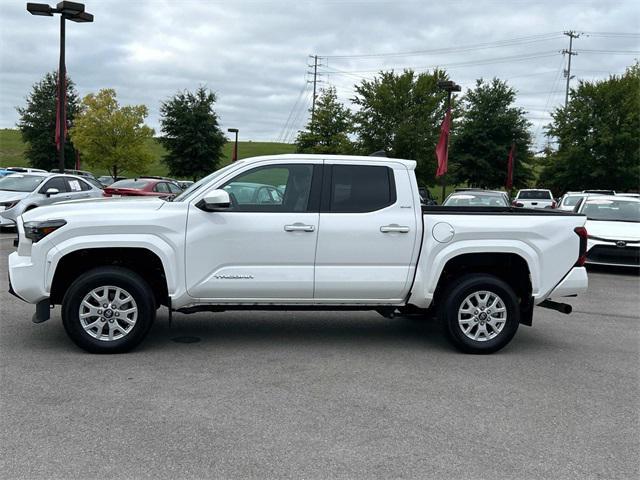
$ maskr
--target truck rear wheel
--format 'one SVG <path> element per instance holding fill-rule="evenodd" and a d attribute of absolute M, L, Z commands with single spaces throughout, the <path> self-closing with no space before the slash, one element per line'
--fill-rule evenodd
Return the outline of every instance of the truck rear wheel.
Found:
<path fill-rule="evenodd" d="M 520 316 L 517 296 L 509 285 L 495 276 L 486 274 L 469 274 L 461 277 L 453 282 L 446 290 L 443 297 L 443 301 L 439 310 L 439 315 L 448 337 L 455 347 L 466 353 L 485 354 L 496 352 L 508 344 L 515 334 L 519 326 Z"/>
<path fill-rule="evenodd" d="M 140 343 L 148 332 L 155 318 L 155 307 L 154 296 L 147 282 L 133 271 L 119 267 L 106 266 L 96 268 L 81 275 L 71 284 L 64 297 L 62 304 L 62 321 L 67 334 L 78 346 L 91 353 L 119 353 L 129 351 Z"/>

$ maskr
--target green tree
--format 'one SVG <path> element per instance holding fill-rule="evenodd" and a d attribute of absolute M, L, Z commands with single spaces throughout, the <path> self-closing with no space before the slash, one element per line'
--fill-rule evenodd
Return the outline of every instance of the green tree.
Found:
<path fill-rule="evenodd" d="M 25 155 L 30 165 L 35 168 L 40 168 L 48 170 L 58 167 L 58 155 L 55 142 L 57 85 L 57 72 L 49 72 L 38 82 L 33 85 L 31 92 L 26 98 L 26 106 L 16 108 L 20 118 L 17 124 L 23 140 L 27 145 Z M 79 109 L 79 99 L 73 83 L 67 76 L 67 124 L 72 126 Z M 73 168 L 75 161 L 75 152 L 73 144 L 67 140 L 65 147 L 65 161 L 67 167 Z"/>
<path fill-rule="evenodd" d="M 553 120 L 546 133 L 557 140 L 557 150 L 549 153 L 540 177 L 541 183 L 549 186 L 558 193 L 568 190 L 578 190 L 594 188 L 608 188 L 620 191 L 637 190 L 640 182 L 640 64 L 636 63 L 620 76 L 612 76 L 605 80 L 592 82 L 582 81 L 570 93 L 570 101 L 566 108 L 558 108 L 552 114 Z"/>
<path fill-rule="evenodd" d="M 296 151 L 302 153 L 339 154 L 349 154 L 353 152 L 353 146 L 348 136 L 353 129 L 351 112 L 338 101 L 335 87 L 329 87 L 321 92 L 317 100 L 314 114 L 308 123 L 305 130 L 299 132 L 296 141 Z"/>
<path fill-rule="evenodd" d="M 356 97 L 351 101 L 360 108 L 354 115 L 358 149 L 363 154 L 369 154 L 375 151 L 384 150 L 388 155 L 400 158 L 415 159 L 418 163 L 416 174 L 421 183 L 433 185 L 436 166 L 435 149 L 438 139 L 440 125 L 444 117 L 446 93 L 436 85 L 438 81 L 449 79 L 444 71 L 436 70 L 418 74 L 408 69 L 402 73 L 382 72 L 371 81 L 364 80 L 356 87 Z"/>
<path fill-rule="evenodd" d="M 144 124 L 144 120 L 149 113 L 145 105 L 121 106 L 117 102 L 115 89 L 104 89 L 95 94 L 90 94 L 84 97 L 81 110 L 70 133 L 73 142 L 82 153 L 83 161 L 97 168 L 107 170 L 114 178 L 124 173 L 135 174 L 144 173 L 153 159 L 148 144 L 149 139 L 153 138 L 154 130 Z"/>
<path fill-rule="evenodd" d="M 201 86 L 194 93 L 186 91 L 177 94 L 169 100 L 161 104 L 161 128 L 163 135 L 160 140 L 168 152 L 163 159 L 169 170 L 171 176 L 195 178 L 209 174 L 217 168 L 226 139 L 218 124 L 218 117 L 214 110 L 216 97 L 214 93 Z"/>
<path fill-rule="evenodd" d="M 515 106 L 516 92 L 503 81 L 495 78 L 491 81 L 477 80 L 475 88 L 467 92 L 462 100 L 461 117 L 457 123 L 455 133 L 452 137 L 451 150 L 451 177 L 457 183 L 466 183 L 471 186 L 493 188 L 505 186 L 509 151 L 514 141 L 516 146 L 516 158 L 514 166 L 514 187 L 525 187 L 533 180 L 530 125 L 526 118 L 524 110 Z"/>

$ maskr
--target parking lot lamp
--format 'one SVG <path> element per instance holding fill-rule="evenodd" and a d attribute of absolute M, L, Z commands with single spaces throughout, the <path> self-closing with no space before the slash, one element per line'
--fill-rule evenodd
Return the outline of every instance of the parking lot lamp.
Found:
<path fill-rule="evenodd" d="M 237 161 L 238 157 L 238 135 L 239 129 L 235 128 L 228 128 L 228 132 L 233 133 L 235 133 L 235 139 L 232 154 L 232 162 L 233 162 Z"/>
<path fill-rule="evenodd" d="M 52 16 L 55 14 L 60 14 L 60 51 L 59 60 L 57 93 L 58 97 L 56 117 L 58 121 L 56 123 L 56 131 L 59 165 L 60 172 L 64 172 L 65 168 L 66 116 L 66 78 L 65 55 L 65 21 L 70 20 L 79 23 L 93 22 L 93 15 L 85 12 L 85 5 L 81 3 L 66 1 L 62 1 L 57 4 L 55 8 L 48 5 L 39 3 L 27 3 L 26 7 L 29 13 L 38 16 Z"/>

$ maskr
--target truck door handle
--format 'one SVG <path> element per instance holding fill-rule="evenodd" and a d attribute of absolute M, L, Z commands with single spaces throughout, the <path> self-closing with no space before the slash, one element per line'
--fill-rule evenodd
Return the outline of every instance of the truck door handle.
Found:
<path fill-rule="evenodd" d="M 393 232 L 400 233 L 408 233 L 411 229 L 407 226 L 402 226 L 395 224 L 389 224 L 391 225 L 381 226 L 379 230 L 383 233 L 389 233 Z"/>
<path fill-rule="evenodd" d="M 284 226 L 284 230 L 287 232 L 295 232 L 297 231 L 312 232 L 316 229 L 314 225 L 307 225 L 300 223 L 294 223 L 296 224 L 286 225 Z"/>

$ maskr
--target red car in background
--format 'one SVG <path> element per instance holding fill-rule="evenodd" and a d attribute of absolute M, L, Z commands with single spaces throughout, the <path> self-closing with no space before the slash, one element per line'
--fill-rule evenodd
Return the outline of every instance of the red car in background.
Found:
<path fill-rule="evenodd" d="M 153 196 L 163 198 L 169 198 L 182 192 L 182 189 L 172 181 L 164 179 L 142 178 L 126 179 L 115 182 L 103 190 L 105 197 L 132 196 Z"/>

